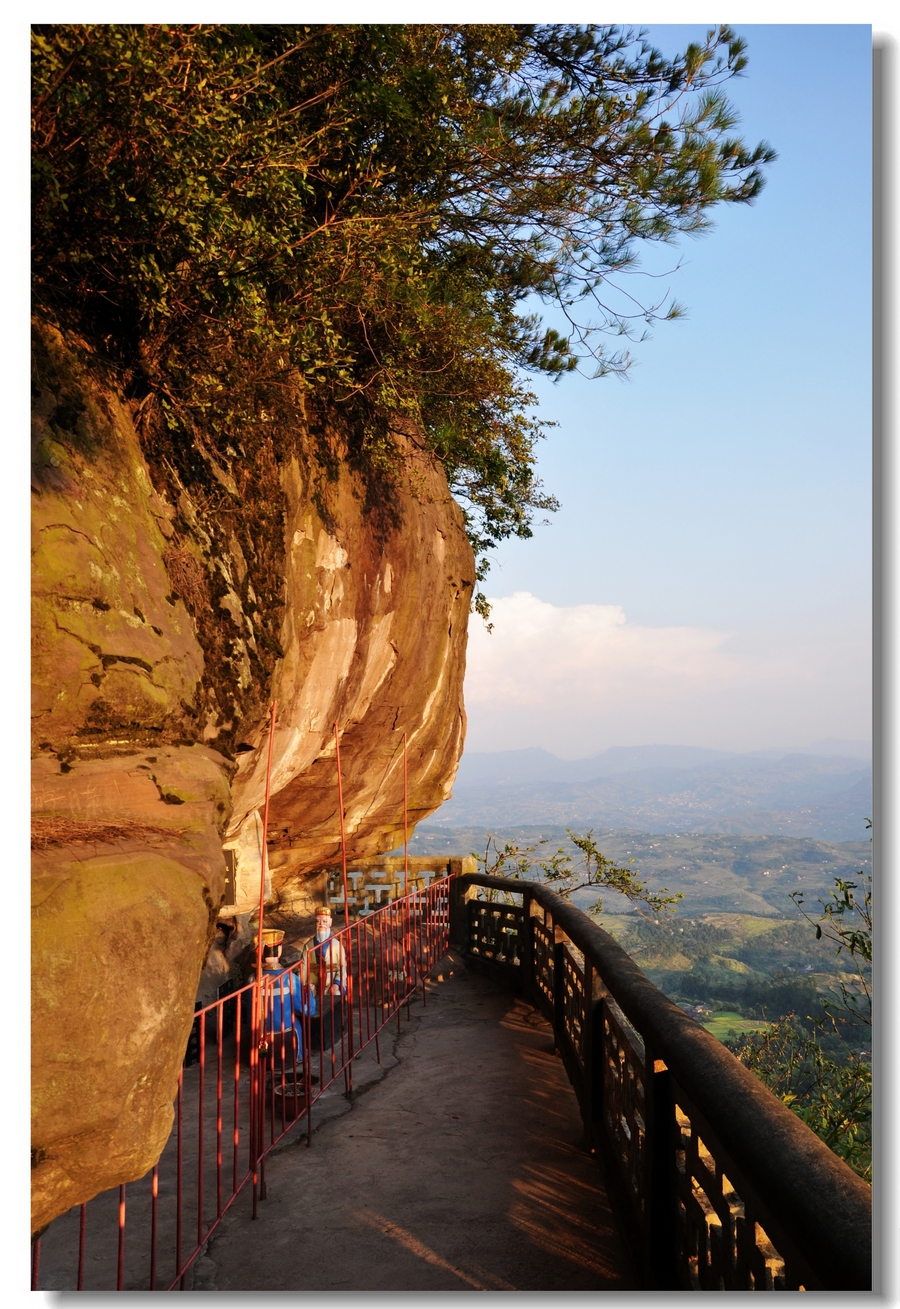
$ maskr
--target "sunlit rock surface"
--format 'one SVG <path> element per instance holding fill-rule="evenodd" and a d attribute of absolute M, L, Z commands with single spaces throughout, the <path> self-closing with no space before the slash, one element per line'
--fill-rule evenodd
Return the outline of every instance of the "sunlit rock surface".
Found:
<path fill-rule="evenodd" d="M 289 528 L 286 573 L 287 606 L 283 641 L 285 656 L 276 669 L 273 689 L 278 705 L 273 754 L 269 824 L 271 873 L 275 894 L 288 898 L 302 891 L 304 875 L 340 854 L 339 819 L 334 723 L 339 724 L 346 830 L 351 858 L 390 850 L 403 840 L 403 735 L 407 738 L 409 816 L 411 825 L 432 812 L 449 796 L 466 730 L 462 694 L 466 629 L 474 565 L 459 510 L 448 495 L 442 474 L 429 463 L 410 436 L 404 438 L 407 462 L 419 479 L 421 501 L 407 495 L 390 508 L 395 527 L 379 540 L 367 525 L 358 481 L 344 469 L 332 490 L 332 530 L 327 528 L 308 499 L 296 463 L 288 470 Z M 268 733 L 259 728 L 247 737 L 254 750 L 237 754 L 232 833 L 263 806 Z"/>
<path fill-rule="evenodd" d="M 36 760 L 33 881 L 32 1000 L 35 1227 L 39 1227 L 72 1204 L 120 1180 L 139 1178 L 163 1147 L 171 1126 L 177 1074 L 188 1036 L 199 967 L 207 946 L 222 881 L 215 875 L 222 860 L 217 819 L 228 803 L 227 775 L 220 756 L 200 747 L 79 763 L 65 776 L 46 757 Z M 176 807 L 160 798 L 160 787 L 176 789 L 183 802 Z"/>
<path fill-rule="evenodd" d="M 247 911 L 258 896 L 260 836 L 268 739 L 265 705 L 278 699 L 269 822 L 272 898 L 302 901 L 308 878 L 340 851 L 334 723 L 338 722 L 350 857 L 380 853 L 402 841 L 403 735 L 407 737 L 410 828 L 448 796 L 464 741 L 462 678 L 474 565 L 459 509 L 410 425 L 394 432 L 404 472 L 388 496 L 374 497 L 334 436 L 328 475 L 317 477 L 309 458 L 290 457 L 277 467 L 283 537 L 267 557 L 284 561 L 274 582 L 255 565 L 253 508 L 230 473 L 217 471 L 235 528 L 226 535 L 205 502 L 144 453 L 129 407 L 85 351 L 44 326 L 38 330 L 35 367 L 33 618 L 34 730 L 33 1142 L 34 1228 L 106 1187 L 140 1176 L 153 1164 L 170 1128 L 176 1080 L 191 1023 L 198 981 L 219 913 Z M 227 905 L 224 844 L 246 852 L 235 885 L 245 903 Z M 281 627 L 269 661 L 260 648 L 274 615 Z M 266 600 L 277 584 L 283 609 Z"/>

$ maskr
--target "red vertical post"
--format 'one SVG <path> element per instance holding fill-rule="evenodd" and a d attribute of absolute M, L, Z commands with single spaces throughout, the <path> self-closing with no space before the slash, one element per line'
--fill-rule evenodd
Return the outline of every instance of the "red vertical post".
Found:
<path fill-rule="evenodd" d="M 118 1223 L 117 1279 L 117 1290 L 122 1290 L 124 1283 L 124 1250 L 126 1207 L 126 1191 L 125 1184 L 121 1184 L 119 1188 Z"/>
<path fill-rule="evenodd" d="M 223 1042 L 224 1020 L 224 1002 L 220 1000 L 217 1006 L 217 1070 L 216 1093 L 216 1184 L 217 1218 L 221 1217 L 222 1207 L 222 1165 L 223 1161 L 222 1148 L 223 1123 L 222 1110 L 223 1088 Z"/>
<path fill-rule="evenodd" d="M 300 1020 L 301 1033 L 297 1036 L 292 1038 L 293 1066 L 293 1075 L 295 1087 L 295 1099 L 299 1096 L 298 1083 L 298 1061 L 302 1062 L 305 1052 L 305 1041 L 302 1034 L 302 1022 L 303 994 L 300 962 L 293 966 L 291 977 L 292 1012 L 293 1010 L 293 996 L 298 990 L 300 997 L 300 1014 L 295 1016 Z M 292 1021 L 292 1030 L 294 1030 Z"/>
<path fill-rule="evenodd" d="M 237 1191 L 238 1179 L 238 1157 L 240 1141 L 239 1107 L 240 1099 L 240 1069 L 242 1032 L 241 1031 L 242 1008 L 241 997 L 239 993 L 235 998 L 235 1057 L 233 1087 L 233 1148 L 232 1189 L 233 1193 Z"/>
<path fill-rule="evenodd" d="M 312 1134 L 311 1117 L 312 1089 L 312 1056 L 311 1033 L 311 993 L 308 967 L 305 976 L 301 970 L 301 1021 L 303 1045 L 302 1057 L 303 1061 L 304 1102 L 307 1119 L 307 1147 L 311 1146 Z"/>
<path fill-rule="evenodd" d="M 329 1016 L 331 1035 L 331 1044 L 329 1053 L 330 1059 L 330 1074 L 329 1081 L 333 1080 L 336 1075 L 335 1028 L 335 1009 L 333 988 L 329 985 L 328 994 Z M 328 957 L 325 953 L 325 949 L 331 943 L 327 940 L 323 945 L 320 960 L 320 978 L 328 978 L 327 961 Z"/>
<path fill-rule="evenodd" d="M 342 885 L 344 909 L 344 923 L 345 927 L 349 925 L 349 907 L 347 885 L 347 867 L 346 840 L 340 747 L 338 722 L 334 722 L 334 729 L 338 792 L 338 799 L 341 843 L 342 873 Z"/>
<path fill-rule="evenodd" d="M 263 930 L 265 883 L 267 870 L 267 840 L 272 758 L 276 717 L 277 702 L 273 701 L 270 714 L 269 736 L 262 826 L 263 824 L 261 862 L 261 872 L 258 927 L 259 939 L 258 943 L 256 976 L 257 986 L 257 1002 L 260 1003 L 259 990 L 262 981 L 263 947 Z M 260 1032 L 263 1025 L 260 1021 Z"/>
<path fill-rule="evenodd" d="M 366 978 L 366 1027 L 367 1039 L 371 1038 L 372 1032 L 369 1021 L 374 1021 L 374 1036 L 377 1061 L 380 1065 L 380 1048 L 378 1034 L 380 1026 L 380 1015 L 377 1010 L 377 949 L 373 930 L 367 927 L 365 940 Z M 372 957 L 371 970 L 369 964 L 369 945 L 371 935 Z"/>
<path fill-rule="evenodd" d="M 328 998 L 325 993 L 323 982 L 324 973 L 321 946 L 319 942 L 314 947 L 314 967 L 318 970 L 319 984 L 317 999 L 317 1015 L 319 1022 L 318 1058 L 319 1064 L 319 1091 L 321 1095 L 329 1080 L 326 1076 L 326 1064 L 328 1056 L 325 1049 L 325 1034 L 327 1030 L 326 1011 Z"/>
<path fill-rule="evenodd" d="M 262 828 L 261 872 L 259 901 L 256 982 L 253 1010 L 254 1020 L 250 1044 L 250 1103 L 251 1149 L 253 1164 L 253 1194 L 252 1217 L 257 1219 L 260 1161 L 264 1147 L 264 1076 L 259 1056 L 264 1039 L 264 1020 L 262 987 L 265 884 L 268 866 L 267 845 L 272 760 L 277 704 L 273 699 L 270 714 L 269 735 Z"/>
<path fill-rule="evenodd" d="M 254 1183 L 254 1217 L 258 1217 L 255 1205 L 257 1197 L 262 1200 L 266 1199 L 265 1162 L 266 1155 L 265 1130 L 266 1113 L 265 1096 L 266 1066 L 265 1061 L 269 1047 L 266 1030 L 266 1015 L 271 1012 L 271 989 L 264 981 L 260 1001 L 261 1026 L 259 1032 L 259 1046 L 257 1062 L 257 1079 L 258 1093 L 256 1105 L 256 1125 L 257 1157 L 256 1177 Z"/>
<path fill-rule="evenodd" d="M 403 779 L 404 793 L 403 814 L 404 836 L 404 896 L 408 895 L 408 771 L 407 748 L 407 734 L 403 733 Z"/>
<path fill-rule="evenodd" d="M 383 907 L 379 913 L 379 942 L 381 965 L 381 1016 L 385 1025 L 392 1015 L 390 999 L 391 973 L 391 943 L 388 916 L 389 912 L 388 907 Z"/>
<path fill-rule="evenodd" d="M 353 928 L 348 927 L 344 933 L 346 944 L 342 941 L 346 971 L 346 981 L 345 990 L 343 994 L 340 1014 L 342 1026 L 342 1057 L 345 1061 L 345 1089 L 348 1096 L 352 1094 L 353 1063 L 355 1043 L 354 1039 L 353 1016 L 354 995 L 352 958 L 353 936 L 356 931 L 356 924 Z M 345 1018 L 347 1027 L 346 1052 L 344 1047 L 343 1026 Z"/>
<path fill-rule="evenodd" d="M 179 1072 L 177 1088 L 176 1111 L 177 1132 L 176 1163 L 176 1262 L 175 1273 L 177 1278 L 181 1271 L 182 1249 L 183 1188 L 183 1067 Z"/>
<path fill-rule="evenodd" d="M 403 929 L 398 912 L 398 906 L 391 904 L 391 915 L 394 920 L 394 930 L 391 935 L 394 939 L 394 998 L 396 1002 L 396 1034 L 400 1035 L 400 1009 L 403 1003 Z"/>
<path fill-rule="evenodd" d="M 86 1217 L 87 1209 L 86 1202 L 81 1204 L 80 1209 L 79 1238 L 79 1252 L 77 1282 L 77 1291 L 83 1290 L 86 1224 Z"/>
<path fill-rule="evenodd" d="M 366 1038 L 363 1031 L 363 1002 L 364 994 L 367 998 L 367 978 L 363 970 L 363 957 L 364 923 L 358 922 L 355 935 L 356 951 L 356 975 L 359 980 L 354 995 L 358 1009 L 359 1047 L 364 1045 Z M 347 969 L 352 973 L 352 966 Z"/>
<path fill-rule="evenodd" d="M 404 790 L 403 807 L 404 851 L 404 905 L 403 920 L 404 966 L 407 976 L 407 1016 L 410 1017 L 410 999 L 411 993 L 408 985 L 411 972 L 411 956 L 409 934 L 409 906 L 407 898 L 409 894 L 408 839 L 408 770 L 407 735 L 404 731 L 403 738 L 403 786 Z"/>
<path fill-rule="evenodd" d="M 352 995 L 350 961 L 350 951 L 345 949 L 341 935 L 345 935 L 349 944 L 351 938 L 349 931 L 350 925 L 349 904 L 347 884 L 347 862 L 346 839 L 341 763 L 340 758 L 340 737 L 338 723 L 334 722 L 334 728 L 341 843 L 342 873 L 342 888 L 344 911 L 344 931 L 339 936 L 339 947 L 347 962 L 347 972 L 346 993 L 340 992 L 341 1004 L 339 1010 L 341 1021 L 341 1053 L 343 1059 L 344 1049 L 343 1018 L 347 1015 L 348 1025 L 348 1035 L 347 1040 L 350 1060 L 353 1058 Z M 352 1083 L 347 1077 L 347 1091 L 349 1095 Z M 332 1007 L 331 1012 L 333 1032 L 334 1006 L 332 997 Z M 332 1043 L 332 1071 L 333 1073 L 334 1051 Z M 320 976 L 327 976 L 327 972 L 320 972 Z M 323 953 L 323 963 L 326 957 Z M 340 982 L 340 971 L 338 977 Z"/>
<path fill-rule="evenodd" d="M 369 956 L 369 930 L 364 930 L 360 938 L 361 961 L 360 969 L 365 979 L 365 1038 L 367 1042 L 371 1037 L 371 994 Z"/>
<path fill-rule="evenodd" d="M 205 1074 L 206 1016 L 205 1010 L 201 1010 L 198 1023 L 199 1059 L 198 1092 L 198 1144 L 197 1167 L 197 1242 L 198 1246 L 203 1244 L 204 1174 L 204 1120 Z"/>
<path fill-rule="evenodd" d="M 434 878 L 431 882 L 421 889 L 417 897 L 416 950 L 416 972 L 417 978 L 421 978 L 423 1006 L 427 1006 L 427 993 L 425 981 L 428 970 L 427 962 L 428 958 L 428 936 L 431 926 L 431 905 L 432 897 L 430 893 Z"/>
<path fill-rule="evenodd" d="M 282 1133 L 286 1128 L 286 1106 L 287 1102 L 286 1081 L 286 1061 L 287 1039 L 285 1023 L 286 1012 L 291 1013 L 291 1022 L 293 1022 L 292 987 L 291 973 L 287 973 L 288 991 L 287 1010 L 285 999 L 285 973 L 278 979 L 280 1002 L 280 1023 L 281 1041 L 280 1070 L 281 1123 Z M 274 1138 L 275 1126 L 274 1119 L 275 1083 L 276 1077 L 274 1060 L 273 1059 L 272 1078 L 272 1134 Z M 293 1026 L 290 1027 L 292 1052 L 293 1050 Z"/>
<path fill-rule="evenodd" d="M 151 1231 L 150 1254 L 150 1291 L 156 1290 L 156 1272 L 158 1225 L 158 1165 L 153 1168 L 151 1180 Z"/>

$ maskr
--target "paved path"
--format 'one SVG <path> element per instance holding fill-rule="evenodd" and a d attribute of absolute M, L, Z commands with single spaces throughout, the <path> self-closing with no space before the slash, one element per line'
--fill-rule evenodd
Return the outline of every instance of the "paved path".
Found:
<path fill-rule="evenodd" d="M 598 1163 L 582 1148 L 582 1128 L 576 1100 L 559 1058 L 553 1053 L 550 1027 L 532 1009 L 485 978 L 448 963 L 428 985 L 427 1008 L 416 1002 L 392 1050 L 398 1062 L 350 1105 L 314 1132 L 311 1149 L 302 1140 L 270 1158 L 267 1168 L 269 1198 L 260 1207 L 260 1220 L 249 1220 L 249 1196 L 241 1195 L 194 1269 L 194 1290 L 440 1291 L 445 1290 L 628 1290 L 637 1288 L 609 1207 Z"/>

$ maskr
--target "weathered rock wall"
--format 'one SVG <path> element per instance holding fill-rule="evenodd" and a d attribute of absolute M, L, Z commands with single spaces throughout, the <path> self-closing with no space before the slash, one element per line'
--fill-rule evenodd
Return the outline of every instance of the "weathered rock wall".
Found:
<path fill-rule="evenodd" d="M 86 349 L 41 325 L 36 344 L 34 454 L 34 1087 L 33 1162 L 35 1228 L 101 1189 L 142 1175 L 154 1162 L 169 1131 L 176 1080 L 191 1021 L 198 979 L 225 894 L 223 845 L 258 827 L 265 779 L 265 704 L 277 697 L 269 855 L 276 895 L 301 893 L 305 878 L 340 850 L 333 724 L 339 722 L 350 855 L 363 857 L 396 846 L 402 832 L 402 737 L 407 733 L 411 825 L 448 796 L 463 744 L 462 676 L 474 566 L 460 511 L 410 425 L 393 433 L 404 473 L 377 496 L 334 433 L 327 470 L 319 468 L 301 430 L 289 458 L 265 457 L 266 514 L 241 492 L 254 470 L 215 470 L 222 498 L 202 494 L 135 427 L 134 412 Z M 273 600 L 272 560 L 281 561 L 280 593 Z M 253 538 L 278 529 L 279 540 Z"/>
<path fill-rule="evenodd" d="M 210 750 L 164 747 L 153 753 L 80 761 L 65 775 L 47 755 L 35 759 L 32 964 L 32 1044 L 34 1225 L 36 1229 L 72 1205 L 119 1181 L 140 1177 L 159 1154 L 170 1132 L 178 1069 L 189 1032 L 199 971 L 207 949 L 221 891 L 221 815 L 230 803 L 225 761 Z M 181 799 L 177 806 L 162 799 L 160 792 Z"/>
<path fill-rule="evenodd" d="M 33 848 L 33 1223 L 37 1229 L 61 1211 L 112 1184 L 142 1175 L 169 1136 L 177 1072 L 191 1020 L 194 991 L 223 890 L 222 834 L 231 809 L 231 761 L 194 741 L 192 707 L 205 661 L 188 608 L 174 593 L 164 561 L 172 513 L 154 491 L 128 409 L 111 389 L 97 384 L 55 332 L 43 331 L 36 352 L 33 443 Z"/>
<path fill-rule="evenodd" d="M 474 572 L 460 510 L 450 498 L 442 474 L 428 460 L 412 434 L 399 434 L 410 477 L 416 477 L 418 500 L 407 494 L 390 506 L 391 529 L 379 538 L 370 529 L 358 480 L 344 467 L 330 490 L 328 526 L 317 511 L 295 460 L 285 469 L 289 529 L 286 565 L 286 612 L 282 643 L 286 655 L 277 665 L 272 689 L 279 706 L 273 753 L 269 859 L 275 892 L 288 897 L 297 891 L 306 873 L 339 856 L 340 838 L 334 723 L 339 725 L 346 831 L 351 857 L 390 850 L 403 840 L 403 735 L 407 738 L 410 822 L 414 824 L 447 799 L 462 748 L 465 726 L 462 692 L 466 627 Z M 238 754 L 232 833 L 263 806 L 268 734 L 258 728 L 250 738 L 256 749 Z"/>

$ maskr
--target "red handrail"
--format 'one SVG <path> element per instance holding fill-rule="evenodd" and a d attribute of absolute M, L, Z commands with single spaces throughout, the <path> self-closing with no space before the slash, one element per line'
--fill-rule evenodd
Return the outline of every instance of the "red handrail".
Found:
<path fill-rule="evenodd" d="M 379 1033 L 394 1018 L 449 947 L 449 877 L 445 876 L 341 928 L 334 936 L 346 958 L 346 984 L 339 994 L 316 996 L 312 1005 L 309 959 L 212 1002 L 195 1013 L 199 1063 L 180 1072 L 173 1133 L 156 1166 L 140 1181 L 128 1184 L 127 1212 L 123 1186 L 104 1193 L 56 1220 L 33 1245 L 33 1289 L 43 1278 L 47 1289 L 154 1289 L 163 1268 L 174 1269 L 166 1289 L 184 1288 L 187 1272 L 248 1182 L 258 1181 L 258 1200 L 265 1200 L 264 1171 L 266 1156 L 302 1120 L 311 1141 L 312 1109 L 321 1095 L 342 1075 L 349 1081 L 352 1063 L 372 1044 L 380 1059 Z M 268 1049 L 257 1063 L 252 1038 L 248 1058 L 240 1051 L 247 1017 L 260 1013 L 262 1024 L 251 1036 L 268 1038 Z M 294 1042 L 288 994 L 299 992 L 301 1041 Z M 228 1118 L 233 1122 L 231 1168 L 223 1157 L 222 1124 Z M 325 943 L 314 945 L 320 979 L 328 976 Z M 216 1151 L 204 1149 L 207 1125 L 215 1133 Z M 249 1146 L 245 1168 L 238 1163 L 243 1141 Z M 215 1057 L 216 1077 L 206 1076 L 207 1060 Z M 233 1078 L 221 1072 L 234 1057 Z M 195 1228 L 189 1249 L 183 1249 L 189 1229 Z M 271 1021 L 280 1008 L 279 1024 Z"/>

